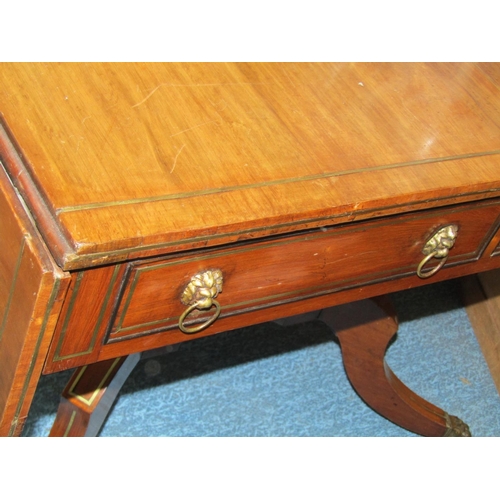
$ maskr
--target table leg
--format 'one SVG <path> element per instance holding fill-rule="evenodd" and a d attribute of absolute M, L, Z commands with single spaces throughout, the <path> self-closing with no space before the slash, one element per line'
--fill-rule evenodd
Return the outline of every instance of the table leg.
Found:
<path fill-rule="evenodd" d="M 97 435 L 120 389 L 140 358 L 140 354 L 134 354 L 129 356 L 104 361 L 78 368 L 69 381 L 63 392 L 54 424 L 49 435 L 53 437 L 89 437 Z"/>
<path fill-rule="evenodd" d="M 418 434 L 426 436 L 470 436 L 469 427 L 458 418 L 450 415 L 417 395 L 401 382 L 391 370 L 384 359 L 386 350 L 398 327 L 396 315 L 388 299 L 384 297 L 375 299 L 361 301 L 323 310 L 318 317 L 334 331 L 341 345 L 344 365 L 348 376 L 353 386 L 361 398 L 376 411 L 398 425 Z"/>

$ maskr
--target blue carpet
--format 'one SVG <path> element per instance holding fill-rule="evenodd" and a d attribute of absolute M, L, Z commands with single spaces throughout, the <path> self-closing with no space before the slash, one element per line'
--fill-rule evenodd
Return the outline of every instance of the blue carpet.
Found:
<path fill-rule="evenodd" d="M 141 361 L 126 382 L 100 434 L 104 437 L 121 436 L 414 436 L 371 410 L 353 391 L 343 369 L 340 348 L 330 331 L 320 321 L 285 327 L 269 323 L 196 340 L 181 345 L 173 352 Z M 389 348 L 386 359 L 399 378 L 418 394 L 451 414 L 459 417 L 469 425 L 473 436 L 500 436 L 500 400 L 460 298 L 459 283 L 452 281 L 397 293 L 392 296 L 399 318 L 400 326 L 396 341 Z M 70 375 L 61 373 L 43 377 L 23 432 L 23 436 L 47 436 L 54 419 L 60 393 Z"/>

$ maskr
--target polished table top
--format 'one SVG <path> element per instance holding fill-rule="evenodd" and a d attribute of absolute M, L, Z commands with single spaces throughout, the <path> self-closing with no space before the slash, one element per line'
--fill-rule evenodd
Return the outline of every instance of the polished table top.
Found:
<path fill-rule="evenodd" d="M 2 64 L 0 75 L 0 112 L 21 158 L 11 175 L 38 218 L 39 226 L 58 264 L 66 271 L 171 250 L 201 247 L 267 235 L 496 196 L 500 189 L 500 66 L 484 64 L 221 64 Z"/>

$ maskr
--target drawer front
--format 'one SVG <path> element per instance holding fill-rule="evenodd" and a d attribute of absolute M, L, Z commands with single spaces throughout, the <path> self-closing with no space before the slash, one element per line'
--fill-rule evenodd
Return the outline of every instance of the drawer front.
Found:
<path fill-rule="evenodd" d="M 179 331 L 179 319 L 187 309 L 181 301 L 182 292 L 195 274 L 210 270 L 220 270 L 223 278 L 222 289 L 216 300 L 220 303 L 220 318 L 226 317 L 277 305 L 415 274 L 418 265 L 425 256 L 422 252 L 424 245 L 438 229 L 452 224 L 458 226 L 458 234 L 444 267 L 461 265 L 479 259 L 498 228 L 500 209 L 498 200 L 477 205 L 466 205 L 361 223 L 353 223 L 255 243 L 187 254 L 172 258 L 132 262 L 127 266 L 104 343 L 109 344 L 160 332 Z M 183 322 L 191 328 L 204 323 L 215 315 L 215 307 L 205 311 L 192 310 Z M 425 273 L 440 261 L 431 257 L 424 269 Z"/>

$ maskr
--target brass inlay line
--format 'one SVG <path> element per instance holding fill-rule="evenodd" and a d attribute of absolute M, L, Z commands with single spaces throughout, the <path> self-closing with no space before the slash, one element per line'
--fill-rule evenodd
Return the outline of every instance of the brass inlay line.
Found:
<path fill-rule="evenodd" d="M 113 288 L 117 278 L 120 267 L 118 264 L 115 268 L 106 294 L 91 338 L 91 341 L 87 350 L 63 356 L 60 356 L 60 351 L 66 335 L 70 315 L 73 309 L 73 305 L 72 304 L 68 310 L 68 314 L 65 319 L 65 323 L 62 330 L 60 338 L 58 342 L 56 352 L 53 358 L 53 362 L 60 361 L 89 354 L 92 352 L 97 338 L 98 332 L 102 324 L 104 315 L 110 300 Z"/>
<path fill-rule="evenodd" d="M 57 297 L 61 283 L 60 279 L 56 279 L 47 306 L 37 340 L 24 383 L 16 410 L 15 417 L 13 420 L 13 424 L 10 429 L 9 434 L 10 436 L 14 434 L 16 425 L 18 421 L 19 417 L 30 382 L 38 356 L 41 344 L 53 306 Z"/>
<path fill-rule="evenodd" d="M 15 266 L 14 271 L 12 282 L 9 291 L 8 299 L 7 300 L 3 317 L 2 322 L 0 326 L 0 341 L 1 341 L 6 325 L 11 303 L 12 301 L 16 286 L 20 268 L 25 247 L 26 241 L 26 235 L 23 235 L 23 237 L 18 255 Z"/>
<path fill-rule="evenodd" d="M 118 329 L 121 329 L 126 313 L 127 312 L 134 293 L 134 292 L 139 280 L 140 270 L 136 270 L 134 274 L 134 278 L 129 289 L 126 301 L 125 301 L 123 309 L 118 322 Z"/>
<path fill-rule="evenodd" d="M 59 355 L 62 348 L 63 342 L 65 338 L 69 322 L 71 318 L 74 307 L 78 294 L 81 283 L 84 276 L 84 271 L 80 271 L 77 275 L 71 298 L 69 304 L 68 309 L 64 321 L 60 337 L 55 351 L 54 360 L 59 360 L 60 359 Z"/>
<path fill-rule="evenodd" d="M 74 410 L 71 415 L 70 420 L 66 429 L 63 435 L 63 437 L 67 437 L 68 436 L 75 419 L 76 415 L 76 411 Z"/>
<path fill-rule="evenodd" d="M 500 150 L 490 151 L 457 155 L 404 162 L 386 165 L 367 167 L 359 169 L 350 169 L 338 172 L 331 172 L 314 174 L 292 178 L 259 182 L 235 186 L 228 186 L 187 192 L 124 200 L 93 203 L 62 207 L 56 210 L 56 214 L 79 211 L 135 204 L 148 203 L 204 196 L 251 189 L 256 189 L 278 185 L 282 185 L 301 182 L 306 182 L 366 172 L 388 170 L 397 168 L 421 165 L 495 155 L 500 154 Z"/>
<path fill-rule="evenodd" d="M 80 371 L 78 375 L 68 391 L 69 394 L 88 406 L 91 406 L 97 396 L 109 377 L 112 372 L 118 363 L 121 359 L 120 357 L 115 359 L 111 366 L 108 370 L 105 375 L 99 383 L 97 387 L 94 391 L 89 399 L 88 399 L 77 393 L 73 391 L 88 367 L 88 365 L 84 366 Z"/>

